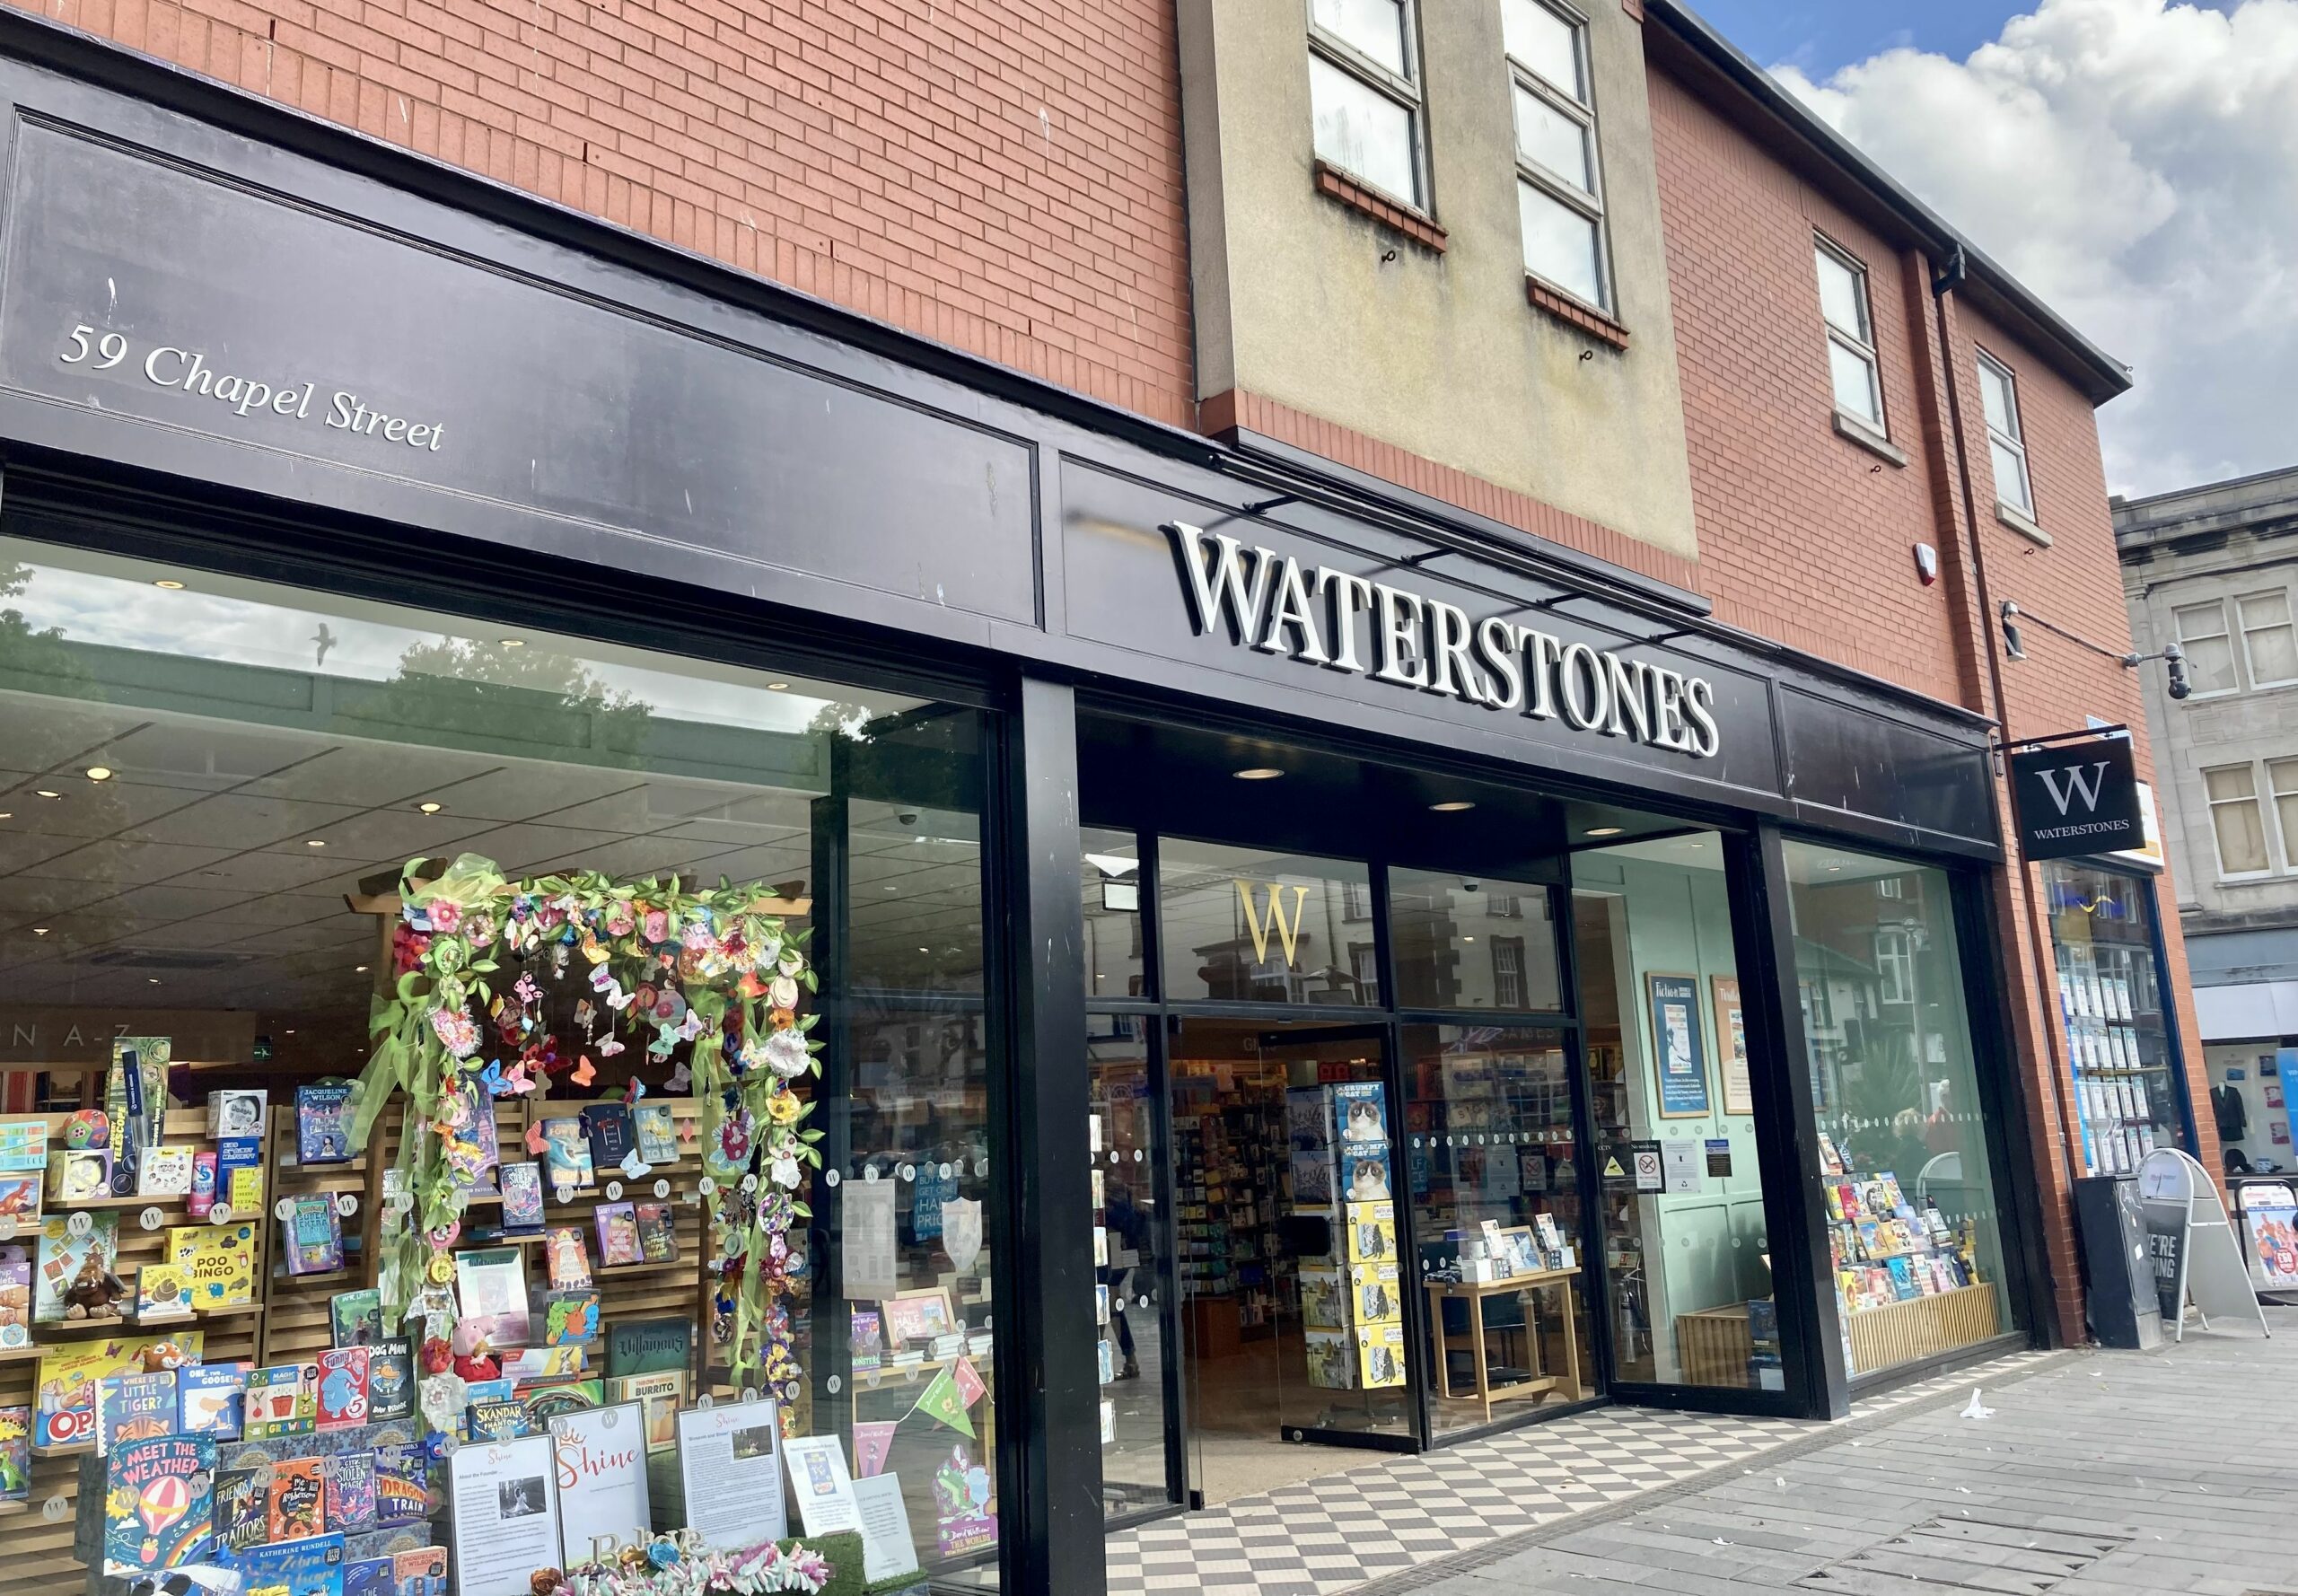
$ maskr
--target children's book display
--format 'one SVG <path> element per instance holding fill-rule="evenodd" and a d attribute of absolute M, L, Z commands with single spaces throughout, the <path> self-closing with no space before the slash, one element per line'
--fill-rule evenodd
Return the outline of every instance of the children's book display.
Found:
<path fill-rule="evenodd" d="M 1338 1083 L 1287 1090 L 1285 1109 L 1294 1183 L 1293 1214 L 1327 1218 L 1336 1246 L 1321 1258 L 1302 1258 L 1299 1270 L 1307 1375 L 1311 1384 L 1325 1389 L 1367 1390 L 1401 1386 L 1407 1381 L 1401 1267 L 1397 1253 L 1395 1206 L 1390 1179 L 1391 1156 L 1382 1083 Z"/>
<path fill-rule="evenodd" d="M 1926 1199 L 1919 1209 L 1908 1199 L 1893 1171 L 1863 1174 L 1851 1170 L 1833 1138 L 1822 1134 L 1820 1138 L 1832 1258 L 1840 1297 L 1847 1313 L 1855 1314 L 1957 1290 L 1980 1282 L 1974 1224 L 1967 1218 L 1960 1227 L 1951 1226 L 1934 1200 Z"/>

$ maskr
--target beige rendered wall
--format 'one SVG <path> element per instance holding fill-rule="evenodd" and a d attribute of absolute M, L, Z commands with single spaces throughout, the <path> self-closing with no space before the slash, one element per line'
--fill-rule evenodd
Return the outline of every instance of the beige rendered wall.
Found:
<path fill-rule="evenodd" d="M 1511 85 L 1503 51 L 1499 0 L 1421 0 L 1417 10 L 1433 217 L 1450 235 L 1440 255 L 1314 190 L 1304 0 L 1180 0 L 1180 57 L 1200 398 L 1236 389 L 1263 396 L 1542 501 L 1688 558 L 1697 552 L 1639 26 L 1616 4 L 1588 6 L 1597 118 L 1617 309 L 1631 343 L 1622 353 L 1527 303 L 1518 219 Z"/>

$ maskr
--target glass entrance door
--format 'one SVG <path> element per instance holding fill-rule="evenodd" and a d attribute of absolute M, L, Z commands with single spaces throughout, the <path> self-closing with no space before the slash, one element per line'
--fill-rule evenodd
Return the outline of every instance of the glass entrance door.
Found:
<path fill-rule="evenodd" d="M 1182 1504 L 1186 1488 L 1180 1442 L 1180 1379 L 1171 1285 L 1174 1253 L 1162 1073 L 1149 1044 L 1154 1022 L 1140 1016 L 1102 1015 L 1090 1022 L 1087 1048 L 1092 1121 L 1088 1137 L 1097 1220 L 1098 1316 L 1103 1318 L 1099 1355 L 1103 1414 L 1102 1480 L 1105 1515 L 1114 1522 Z"/>

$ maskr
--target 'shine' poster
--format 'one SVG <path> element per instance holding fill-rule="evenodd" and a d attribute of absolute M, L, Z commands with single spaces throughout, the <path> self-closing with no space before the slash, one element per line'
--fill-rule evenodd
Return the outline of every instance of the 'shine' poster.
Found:
<path fill-rule="evenodd" d="M 454 1587 L 460 1596 L 531 1596 L 533 1574 L 539 1568 L 557 1565 L 561 1555 L 551 1436 L 537 1435 L 498 1443 L 465 1444 L 451 1453 L 449 1495 L 453 1519 Z"/>
<path fill-rule="evenodd" d="M 747 1548 L 787 1536 L 776 1402 L 767 1399 L 681 1410 L 677 1421 L 685 1521 L 715 1548 Z"/>
<path fill-rule="evenodd" d="M 644 1543 L 652 1534 L 646 1460 L 646 1426 L 643 1405 L 632 1403 L 566 1414 L 551 1420 L 565 1568 L 608 1558 L 620 1546 Z"/>

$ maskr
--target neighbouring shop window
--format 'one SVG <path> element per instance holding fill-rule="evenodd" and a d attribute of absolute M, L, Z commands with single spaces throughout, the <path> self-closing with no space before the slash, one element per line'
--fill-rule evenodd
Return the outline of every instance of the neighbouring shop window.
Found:
<path fill-rule="evenodd" d="M 1368 866 L 1162 837 L 1158 844 L 1161 954 L 1168 1000 L 1204 999 L 1306 1004 L 1373 1005 L 1381 1001 Z"/>
<path fill-rule="evenodd" d="M 1584 1201 L 1577 1167 L 1569 1065 L 1559 1030 L 1409 1024 L 1403 1029 L 1407 1164 L 1427 1311 L 1428 1343 L 1423 1358 L 1434 1424 L 1440 1431 L 1475 1427 L 1515 1410 L 1516 1403 L 1551 1404 L 1592 1397 L 1598 1389 L 1583 1249 Z"/>
<path fill-rule="evenodd" d="M 1796 973 L 1810 1058 L 1830 1247 L 1850 1372 L 1859 1375 L 1985 1339 L 2009 1328 L 1995 1175 L 1990 1163 L 1946 873 L 1931 867 L 1793 841 L 1785 845 Z"/>
<path fill-rule="evenodd" d="M 396 1381 L 357 1390 L 413 1432 L 539 1442 L 549 1469 L 549 1419 L 635 1402 L 627 1466 L 680 1479 L 678 1437 L 706 1394 L 736 1423 L 724 1468 L 755 1477 L 767 1453 L 816 1438 L 890 1495 L 928 1570 L 996 1565 L 998 1420 L 988 1273 L 1004 1221 L 992 1198 L 984 1004 L 983 713 L 971 707 L 13 539 L 0 544 L 0 951 L 14 976 L 0 1012 L 0 1101 L 54 1110 L 0 1114 L 0 1145 L 91 1139 L 91 1114 L 123 1129 L 107 1153 L 160 1226 L 119 1223 L 117 1197 L 54 1191 L 44 1217 L 0 1250 L 35 1267 L 75 1244 L 88 1291 L 27 1316 L 31 1346 L 131 1358 L 161 1320 L 83 1334 L 139 1293 L 216 1289 L 215 1311 L 164 1331 L 197 1364 L 250 1364 L 259 1386 L 318 1363 L 322 1405 L 351 1390 L 354 1344 Z M 377 1028 L 458 1090 L 410 1116 L 405 1093 L 348 1101 Z M 725 1490 L 700 1486 L 654 1500 L 724 1546 L 767 1523 L 727 1518 Z M 131 1164 L 111 1039 L 125 1033 L 154 1067 Z M 522 1475 L 480 1494 L 503 1522 L 457 1526 L 473 1546 L 549 1510 Z M 35 1360 L 0 1361 L 0 1398 L 72 1423 Z M 560 1499 L 571 1547 L 625 1526 L 574 1491 Z M 77 1459 L 33 1458 L 33 1492 L 62 1489 Z M 724 1289 L 729 1233 L 760 1268 Z M 384 1311 L 413 1302 L 452 1318 L 404 1322 Z M 274 1460 L 299 1455 L 294 1434 L 254 1443 Z M 346 1102 L 379 1103 L 370 1132 Z M 210 1268 L 206 1248 L 245 1232 Z"/>
<path fill-rule="evenodd" d="M 2074 1086 L 2075 1109 L 2087 1174 L 2132 1173 L 2144 1155 L 2159 1145 L 2190 1150 L 2177 1055 L 2171 1042 L 2154 938 L 2153 883 L 2150 878 L 2055 860 L 2041 866 L 2053 939 L 2061 1022 Z"/>
<path fill-rule="evenodd" d="M 1574 937 L 1593 1117 L 1601 1242 L 1605 1249 L 1616 1376 L 1634 1382 L 1782 1390 L 1785 1381 L 1769 1259 L 1769 1226 L 1754 1134 L 1754 1104 L 1723 851 L 1715 834 L 1703 831 L 1579 852 L 1573 856 Z"/>
<path fill-rule="evenodd" d="M 1560 979 L 1548 890 L 1541 885 L 1399 868 L 1390 871 L 1390 935 L 1396 968 L 1398 1004 L 1404 1008 L 1464 1008 L 1512 1011 L 1554 1011 L 1561 1005 Z"/>

